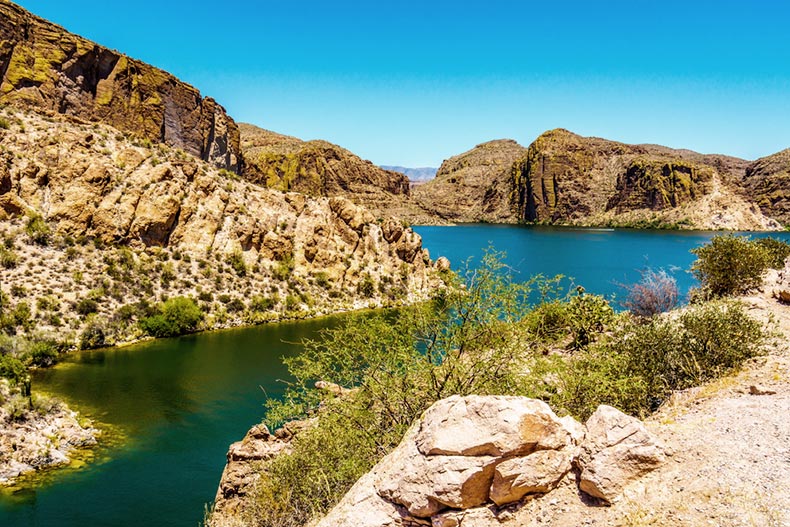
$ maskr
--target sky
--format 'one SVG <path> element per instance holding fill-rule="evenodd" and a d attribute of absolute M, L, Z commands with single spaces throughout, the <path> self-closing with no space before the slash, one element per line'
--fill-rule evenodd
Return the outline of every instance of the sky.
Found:
<path fill-rule="evenodd" d="M 234 119 L 305 139 L 326 139 L 380 165 L 438 166 L 441 161 L 491 139 L 511 138 L 526 146 L 545 130 L 562 127 L 585 136 L 596 136 L 631 143 L 651 143 L 753 159 L 790 147 L 790 2 L 783 0 L 652 1 L 646 0 L 485 1 L 373 0 L 362 1 L 144 0 L 15 0 L 19 5 L 80 35 L 171 72 L 221 103 Z"/>

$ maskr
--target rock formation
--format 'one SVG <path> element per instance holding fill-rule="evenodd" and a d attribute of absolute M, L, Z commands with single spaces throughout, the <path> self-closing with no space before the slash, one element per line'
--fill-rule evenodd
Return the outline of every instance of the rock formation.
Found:
<path fill-rule="evenodd" d="M 415 201 L 424 209 L 442 218 L 455 222 L 474 222 L 483 221 L 495 223 L 515 223 L 519 221 L 517 195 L 513 182 L 513 165 L 525 154 L 526 149 L 512 140 L 495 140 L 478 145 L 473 149 L 444 161 L 438 171 L 435 179 L 414 188 L 413 193 Z"/>
<path fill-rule="evenodd" d="M 436 402 L 423 415 L 419 423 L 410 429 L 399 446 L 358 482 L 332 511 L 318 523 L 316 527 L 384 527 L 424 524 L 428 525 L 482 527 L 499 524 L 495 516 L 505 506 L 517 516 L 519 504 L 548 494 L 566 478 L 575 479 L 572 470 L 581 471 L 581 491 L 609 501 L 615 499 L 630 482 L 664 462 L 662 449 L 639 421 L 608 407 L 602 407 L 583 425 L 569 418 L 559 419 L 544 402 L 521 397 L 497 396 L 455 396 Z"/>
<path fill-rule="evenodd" d="M 237 171 L 240 163 L 239 133 L 235 123 L 213 99 L 202 97 L 197 89 L 182 82 L 166 72 L 86 40 L 28 12 L 6 0 L 0 0 L 0 102 L 63 114 L 87 121 L 107 123 L 121 131 L 154 142 L 162 142 L 221 168 Z"/>
<path fill-rule="evenodd" d="M 265 130 L 249 124 L 240 124 L 242 149 L 245 163 L 242 175 L 244 179 L 276 190 L 300 192 L 312 196 L 339 196 L 347 198 L 366 207 L 378 217 L 393 215 L 410 219 L 421 218 L 426 215 L 409 200 L 409 180 L 404 174 L 383 169 L 334 144 L 320 140 L 306 141 Z"/>
<path fill-rule="evenodd" d="M 44 468 L 68 464 L 73 450 L 95 445 L 98 431 L 89 425 L 81 424 L 76 415 L 61 403 L 49 400 L 42 401 L 41 396 L 37 396 L 37 408 L 31 408 L 27 399 L 11 390 L 7 380 L 0 378 L 0 400 L 5 404 L 0 404 L 0 485 L 5 485 L 22 475 Z"/>
<path fill-rule="evenodd" d="M 790 224 L 790 148 L 777 153 L 757 160 L 746 169 L 742 182 L 742 193 L 746 199 L 750 199 L 756 203 L 765 215 L 776 219 L 786 225 Z"/>
<path fill-rule="evenodd" d="M 435 180 L 414 188 L 413 196 L 422 209 L 449 221 L 510 223 L 529 222 L 591 226 L 659 227 L 746 230 L 773 230 L 781 227 L 777 221 L 785 221 L 785 205 L 790 202 L 784 185 L 790 160 L 782 153 L 752 163 L 732 157 L 701 154 L 654 145 L 630 145 L 598 138 L 582 137 L 560 128 L 543 133 L 526 149 L 509 139 L 484 143 L 465 153 L 444 162 Z"/>
<path fill-rule="evenodd" d="M 665 461 L 662 449 L 639 421 L 608 407 L 601 407 L 584 426 L 569 417 L 559 419 L 543 401 L 513 396 L 453 396 L 433 404 L 406 434 L 399 446 L 356 483 L 341 501 L 316 527 L 388 527 L 412 525 L 428 525 L 482 527 L 499 524 L 495 517 L 503 510 L 516 515 L 521 504 L 551 493 L 559 484 L 576 485 L 576 474 L 581 473 L 581 490 L 608 501 L 615 499 L 629 483 Z M 275 438 L 259 426 L 253 428 L 244 440 L 231 446 L 211 522 L 213 526 L 232 525 L 243 516 L 246 495 L 262 467 L 259 462 L 288 451 L 287 442 Z"/>
<path fill-rule="evenodd" d="M 11 241 L 19 257 L 13 268 L 2 270 L 10 282 L 28 289 L 23 301 L 35 306 L 40 297 L 57 294 L 59 301 L 72 304 L 87 296 L 102 297 L 99 314 L 109 320 L 122 305 L 163 296 L 202 297 L 217 319 L 206 319 L 209 328 L 281 318 L 408 302 L 427 297 L 437 281 L 419 236 L 393 218 L 377 219 L 367 210 L 341 197 L 314 197 L 265 189 L 177 150 L 160 145 L 153 147 L 130 141 L 117 130 L 105 125 L 76 124 L 64 118 L 47 118 L 6 108 L 0 115 L 8 127 L 0 130 L 0 234 Z M 29 243 L 24 226 L 37 216 L 60 242 L 48 244 Z M 253 320 L 244 314 L 251 297 L 244 290 L 268 297 Z M 69 308 L 56 319 L 83 328 L 87 321 Z M 237 297 L 236 305 L 221 306 L 215 302 L 219 298 Z M 43 312 L 33 311 L 43 329 L 50 326 Z M 45 272 L 32 270 L 44 260 L 51 262 Z M 124 248 L 132 248 L 133 256 L 125 255 Z M 135 338 L 133 332 L 117 341 Z"/>

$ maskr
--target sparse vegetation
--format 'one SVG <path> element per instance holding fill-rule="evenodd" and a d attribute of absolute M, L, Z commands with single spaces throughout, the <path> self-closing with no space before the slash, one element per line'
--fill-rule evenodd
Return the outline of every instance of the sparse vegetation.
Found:
<path fill-rule="evenodd" d="M 669 311 L 677 306 L 679 301 L 679 293 L 676 280 L 663 270 L 647 269 L 641 272 L 641 278 L 638 283 L 623 286 L 628 293 L 621 305 L 637 316 L 647 318 Z"/>

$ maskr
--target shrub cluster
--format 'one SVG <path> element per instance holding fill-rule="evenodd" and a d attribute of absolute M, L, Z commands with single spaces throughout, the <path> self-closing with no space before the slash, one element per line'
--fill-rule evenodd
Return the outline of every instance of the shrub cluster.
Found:
<path fill-rule="evenodd" d="M 656 409 L 673 390 L 686 388 L 725 373 L 764 351 L 768 338 L 761 325 L 749 317 L 739 302 L 719 301 L 693 306 L 674 316 L 657 316 L 644 320 L 625 313 L 617 315 L 605 299 L 579 289 L 562 296 L 560 281 L 537 278 L 525 284 L 514 283 L 495 253 L 485 256 L 482 267 L 467 275 L 462 288 L 459 278 L 450 276 L 451 287 L 430 304 L 388 313 L 350 317 L 339 327 L 325 333 L 320 340 L 308 342 L 304 353 L 285 360 L 294 379 L 281 401 L 269 401 L 266 422 L 271 428 L 293 419 L 311 418 L 311 425 L 294 438 L 292 452 L 267 462 L 256 490 L 249 523 L 264 526 L 301 526 L 330 509 L 360 476 L 397 445 L 405 431 L 431 403 L 454 394 L 493 394 L 522 395 L 543 399 L 559 412 L 585 419 L 599 404 L 611 404 L 640 417 Z M 317 380 L 332 382 L 348 390 L 344 396 L 314 388 Z M 666 276 L 658 273 L 647 278 L 664 283 Z"/>
<path fill-rule="evenodd" d="M 698 257 L 691 269 L 695 277 L 699 279 L 702 285 L 697 296 L 703 298 L 713 298 L 741 294 L 760 285 L 764 272 L 769 268 L 781 268 L 790 252 L 790 244 L 770 238 L 765 238 L 754 240 L 741 236 L 727 234 L 713 237 L 710 243 L 690 251 Z"/>
<path fill-rule="evenodd" d="M 140 320 L 139 325 L 144 332 L 155 337 L 170 337 L 194 332 L 205 315 L 193 299 L 185 297 L 174 297 L 157 306 L 157 313 Z"/>

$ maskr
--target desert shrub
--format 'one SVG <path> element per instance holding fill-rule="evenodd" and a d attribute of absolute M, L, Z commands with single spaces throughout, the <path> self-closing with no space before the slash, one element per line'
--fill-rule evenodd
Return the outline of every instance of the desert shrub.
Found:
<path fill-rule="evenodd" d="M 330 285 L 328 276 L 326 272 L 321 271 L 314 274 L 314 278 L 316 285 L 325 289 L 328 289 Z"/>
<path fill-rule="evenodd" d="M 635 315 L 648 318 L 670 310 L 678 306 L 679 298 L 679 293 L 676 280 L 663 270 L 648 269 L 640 272 L 641 278 L 638 283 L 623 286 L 628 293 L 621 305 Z"/>
<path fill-rule="evenodd" d="M 36 341 L 31 343 L 28 352 L 28 359 L 30 364 L 40 367 L 47 367 L 53 365 L 57 360 L 59 354 L 56 346 L 53 342 L 45 341 Z"/>
<path fill-rule="evenodd" d="M 741 294 L 760 285 L 763 273 L 768 267 L 771 262 L 771 256 L 768 249 L 761 244 L 751 241 L 746 237 L 727 234 L 713 237 L 708 244 L 691 250 L 697 257 L 691 268 L 693 274 L 702 284 L 701 297 L 717 297 Z"/>
<path fill-rule="evenodd" d="M 374 294 L 376 290 L 376 285 L 374 279 L 370 275 L 366 273 L 362 277 L 358 283 L 357 288 L 358 293 L 367 298 L 371 298 Z"/>
<path fill-rule="evenodd" d="M 453 288 L 427 304 L 390 313 L 351 316 L 339 327 L 324 333 L 320 340 L 307 342 L 303 353 L 285 360 L 294 380 L 281 402 L 269 401 L 266 421 L 273 427 L 293 418 L 316 416 L 318 423 L 296 437 L 292 454 L 279 456 L 269 463 L 256 493 L 255 524 L 265 526 L 299 525 L 324 512 L 344 494 L 352 484 L 384 454 L 397 444 L 408 427 L 432 402 L 454 394 L 531 394 L 532 383 L 525 382 L 521 367 L 525 341 L 525 329 L 518 323 L 529 310 L 529 293 L 533 284 L 516 283 L 504 271 L 495 254 L 484 258 L 485 267 L 467 275 L 466 289 Z M 314 382 L 319 379 L 356 389 L 351 396 L 336 397 L 314 388 Z"/>
<path fill-rule="evenodd" d="M 102 347 L 106 345 L 107 333 L 107 327 L 105 322 L 98 317 L 94 316 L 91 316 L 80 335 L 79 340 L 79 345 L 81 349 L 93 349 Z"/>
<path fill-rule="evenodd" d="M 525 317 L 524 324 L 537 339 L 548 342 L 553 342 L 567 335 L 567 328 L 569 324 L 568 309 L 567 302 L 562 299 L 555 299 L 541 303 Z"/>
<path fill-rule="evenodd" d="M 646 323 L 626 322 L 615 333 L 609 341 L 592 346 L 576 354 L 560 371 L 560 387 L 551 399 L 551 404 L 583 419 L 589 416 L 599 404 L 609 404 L 629 413 L 643 417 L 656 409 L 675 390 L 687 388 L 718 377 L 740 366 L 745 360 L 763 353 L 770 337 L 759 322 L 749 317 L 742 304 L 732 301 L 714 301 L 690 307 L 677 317 L 654 317 Z"/>
<path fill-rule="evenodd" d="M 16 384 L 23 378 L 26 373 L 26 368 L 23 362 L 17 358 L 9 355 L 0 355 L 0 376 L 9 379 L 12 384 Z"/>
<path fill-rule="evenodd" d="M 770 237 L 756 239 L 753 243 L 766 250 L 768 257 L 768 266 L 775 269 L 781 269 L 785 266 L 785 261 L 790 254 L 790 244 L 780 240 Z"/>
<path fill-rule="evenodd" d="M 158 306 L 157 313 L 142 319 L 139 323 L 142 330 L 148 334 L 157 337 L 169 337 L 194 332 L 203 318 L 203 313 L 194 300 L 186 297 L 173 297 Z"/>
<path fill-rule="evenodd" d="M 18 257 L 16 253 L 11 249 L 0 245 L 0 266 L 6 269 L 12 269 L 16 267 L 18 262 Z"/>
<path fill-rule="evenodd" d="M 262 312 L 270 310 L 274 308 L 279 302 L 279 298 L 275 295 L 271 296 L 256 295 L 251 298 L 249 305 L 249 309 L 254 312 Z"/>
<path fill-rule="evenodd" d="M 19 327 L 28 331 L 32 326 L 32 314 L 29 304 L 25 301 L 20 301 L 13 308 L 6 311 L 2 316 L 2 320 L 0 320 L 0 327 L 13 334 Z"/>
<path fill-rule="evenodd" d="M 294 265 L 293 255 L 286 257 L 277 263 L 277 264 L 272 270 L 272 275 L 276 280 L 283 281 L 287 280 L 290 276 L 293 270 L 295 263 Z"/>
<path fill-rule="evenodd" d="M 79 314 L 83 316 L 87 316 L 98 312 L 99 305 L 96 299 L 91 297 L 87 297 L 78 301 L 75 307 L 75 311 Z"/>
<path fill-rule="evenodd" d="M 243 277 L 247 275 L 247 267 L 244 261 L 243 257 L 242 252 L 237 250 L 230 254 L 227 259 L 228 263 L 238 276 Z"/>
<path fill-rule="evenodd" d="M 288 294 L 285 300 L 285 306 L 286 310 L 290 311 L 294 311 L 298 309 L 301 304 L 301 300 L 298 295 Z"/>
<path fill-rule="evenodd" d="M 245 307 L 244 303 L 240 298 L 234 297 L 231 301 L 226 304 L 226 308 L 229 313 L 234 313 L 244 311 Z"/>
<path fill-rule="evenodd" d="M 44 246 L 48 245 L 51 237 L 51 230 L 42 216 L 37 214 L 31 214 L 28 218 L 25 228 L 25 231 L 32 241 L 36 244 Z"/>
<path fill-rule="evenodd" d="M 567 305 L 567 312 L 572 338 L 571 347 L 577 349 L 585 346 L 592 342 L 614 318 L 614 311 L 604 297 L 586 293 L 582 287 L 578 287 L 575 295 L 570 298 Z"/>

